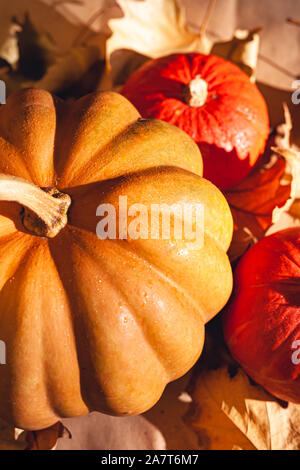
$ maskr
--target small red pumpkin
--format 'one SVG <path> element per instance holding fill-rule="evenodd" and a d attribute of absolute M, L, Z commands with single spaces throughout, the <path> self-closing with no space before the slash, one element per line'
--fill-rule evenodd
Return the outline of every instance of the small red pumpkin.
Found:
<path fill-rule="evenodd" d="M 199 146 L 204 162 L 204 176 L 222 189 L 227 189 L 243 179 L 249 172 L 263 152 L 269 132 L 269 121 L 266 103 L 258 89 L 241 69 L 232 63 L 216 56 L 193 53 L 189 54 L 177 54 L 149 61 L 132 75 L 121 93 L 132 102 L 144 118 L 157 118 L 173 124 L 187 132 Z"/>
<path fill-rule="evenodd" d="M 235 292 L 224 314 L 224 336 L 233 356 L 253 379 L 274 395 L 284 400 L 293 402 L 300 403 L 300 227 L 283 230 L 264 238 L 248 251 L 239 264 L 235 273 Z"/>

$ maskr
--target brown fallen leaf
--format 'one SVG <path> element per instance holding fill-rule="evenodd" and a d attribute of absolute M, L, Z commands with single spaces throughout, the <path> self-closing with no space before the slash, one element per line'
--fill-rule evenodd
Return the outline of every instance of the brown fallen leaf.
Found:
<path fill-rule="evenodd" d="M 60 93 L 78 81 L 89 69 L 94 63 L 100 59 L 98 47 L 93 46 L 80 46 L 70 49 L 67 54 L 57 57 L 56 62 L 48 68 L 47 72 L 42 79 L 34 83 L 34 87 L 45 89 L 54 93 Z"/>
<path fill-rule="evenodd" d="M 15 428 L 11 425 L 0 419 L 0 450 L 24 450 L 26 447 L 26 443 L 25 436 L 22 431 Z"/>
<path fill-rule="evenodd" d="M 26 441 L 27 445 L 25 450 L 52 450 L 54 449 L 59 438 L 71 438 L 71 435 L 67 428 L 60 422 L 57 423 L 48 428 L 37 431 L 28 431 L 26 434 Z"/>
<path fill-rule="evenodd" d="M 278 401 L 258 385 L 254 383 L 228 354 L 223 344 L 210 336 L 207 341 L 211 344 L 206 347 L 189 388 L 189 392 L 192 398 L 192 403 L 185 417 L 185 421 L 197 434 L 200 448 L 207 450 L 300 450 L 300 406 Z"/>

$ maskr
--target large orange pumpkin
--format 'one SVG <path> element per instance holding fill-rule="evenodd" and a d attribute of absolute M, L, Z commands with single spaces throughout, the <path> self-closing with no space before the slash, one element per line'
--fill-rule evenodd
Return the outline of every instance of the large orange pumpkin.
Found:
<path fill-rule="evenodd" d="M 0 416 L 22 429 L 39 429 L 51 425 L 61 417 L 74 417 L 95 410 L 118 415 L 138 414 L 151 407 L 159 398 L 167 383 L 183 375 L 195 362 L 201 353 L 204 337 L 204 324 L 222 308 L 230 295 L 232 284 L 231 268 L 226 253 L 232 237 L 232 219 L 229 207 L 220 191 L 202 177 L 202 164 L 197 145 L 180 129 L 159 120 L 142 120 L 133 106 L 124 97 L 111 92 L 88 95 L 71 104 L 57 100 L 45 91 L 31 89 L 15 93 L 0 109 L 0 287 L 0 339 L 6 343 L 7 365 L 0 365 Z M 109 202 L 117 206 L 119 195 L 127 195 L 128 204 L 143 203 L 148 207 L 151 203 L 202 203 L 205 209 L 204 245 L 186 240 L 116 239 L 100 240 L 96 234 L 98 204 Z"/>

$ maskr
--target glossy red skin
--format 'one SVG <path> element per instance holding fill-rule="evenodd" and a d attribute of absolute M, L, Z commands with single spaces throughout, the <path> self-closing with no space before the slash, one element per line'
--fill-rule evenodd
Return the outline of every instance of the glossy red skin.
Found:
<path fill-rule="evenodd" d="M 224 314 L 224 334 L 226 341 L 233 356 L 253 379 L 274 395 L 286 401 L 300 403 L 300 364 L 293 364 L 292 356 L 300 347 L 292 347 L 294 341 L 300 340 L 300 227 L 283 230 L 261 240 L 247 252 L 240 262 L 235 273 L 235 288 L 233 296 Z M 300 354 L 296 354 L 296 359 L 300 360 Z"/>
<path fill-rule="evenodd" d="M 144 118 L 157 118 L 173 124 L 181 128 L 191 136 L 199 146 L 204 162 L 204 177 L 210 180 L 221 189 L 227 189 L 243 179 L 249 172 L 264 149 L 269 132 L 269 120 L 266 104 L 256 85 L 251 83 L 248 76 L 237 66 L 216 56 L 199 54 L 177 54 L 149 61 L 132 75 L 121 92 L 132 102 Z M 208 97 L 206 103 L 201 107 L 191 107 L 184 102 L 184 90 L 191 80 L 199 74 L 208 84 Z"/>

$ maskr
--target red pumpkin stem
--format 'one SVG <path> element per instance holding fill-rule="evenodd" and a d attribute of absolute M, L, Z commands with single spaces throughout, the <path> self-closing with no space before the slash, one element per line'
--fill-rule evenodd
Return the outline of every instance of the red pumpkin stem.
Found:
<path fill-rule="evenodd" d="M 198 75 L 193 79 L 192 79 L 185 89 L 184 96 L 184 100 L 189 106 L 196 107 L 200 107 L 204 105 L 207 99 L 208 93 L 208 85 L 206 81 L 202 79 L 200 75 Z"/>
<path fill-rule="evenodd" d="M 71 198 L 66 194 L 60 192 L 55 188 L 40 188 L 24 179 L 9 175 L 4 174 L 0 174 L 0 200 L 20 203 L 25 208 L 22 212 L 22 222 L 25 228 L 31 233 L 38 236 L 52 238 L 56 236 L 67 223 L 67 211 L 71 203 Z"/>

